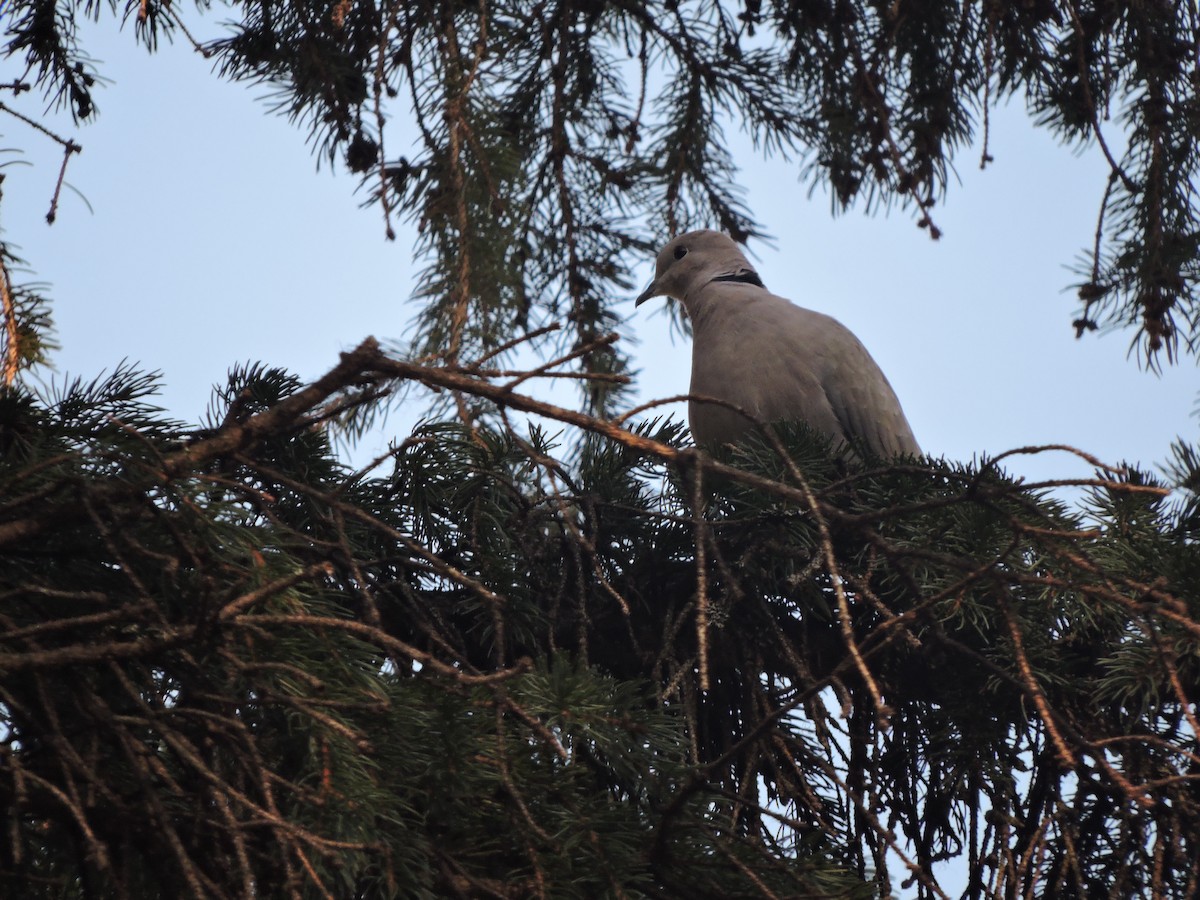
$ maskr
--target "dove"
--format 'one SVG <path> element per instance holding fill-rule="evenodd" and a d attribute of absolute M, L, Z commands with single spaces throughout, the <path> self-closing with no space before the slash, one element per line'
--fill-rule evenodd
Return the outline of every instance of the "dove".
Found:
<path fill-rule="evenodd" d="M 682 303 L 691 322 L 693 341 L 688 424 L 697 445 L 711 452 L 728 443 L 736 443 L 759 423 L 801 422 L 830 437 L 835 445 L 853 444 L 880 458 L 921 454 L 898 398 L 885 376 L 859 339 L 834 317 L 800 307 L 768 290 L 737 244 L 724 233 L 702 229 L 674 237 L 658 254 L 654 280 L 636 300 L 636 307 L 656 296 L 668 296 Z"/>

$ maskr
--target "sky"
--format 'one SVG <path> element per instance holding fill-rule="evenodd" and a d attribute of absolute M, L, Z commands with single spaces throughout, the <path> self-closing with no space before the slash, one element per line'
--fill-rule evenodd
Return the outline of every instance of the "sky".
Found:
<path fill-rule="evenodd" d="M 60 132 L 85 148 L 71 160 L 66 181 L 87 199 L 66 190 L 53 226 L 44 220 L 61 160 L 59 147 L 0 113 L 0 171 L 6 174 L 0 226 L 50 292 L 61 345 L 50 377 L 93 376 L 126 360 L 163 373 L 162 403 L 175 417 L 198 422 L 231 364 L 259 360 L 313 379 L 368 335 L 403 345 L 418 307 L 411 299 L 422 264 L 413 257 L 414 233 L 400 226 L 396 242 L 386 242 L 380 211 L 361 205 L 357 177 L 317 167 L 302 129 L 267 111 L 266 88 L 221 82 L 209 62 L 181 42 L 149 55 L 107 18 L 87 43 L 109 85 L 98 94 L 99 119 L 77 130 L 59 118 Z M 1173 438 L 1198 438 L 1193 410 L 1200 388 L 1196 363 L 1188 357 L 1156 376 L 1127 355 L 1132 331 L 1074 339 L 1075 300 L 1071 264 L 1090 241 L 1107 172 L 1097 147 L 1074 153 L 1032 124 L 1020 105 L 992 111 L 990 166 L 981 173 L 978 148 L 962 151 L 956 161 L 958 180 L 933 217 L 945 236 L 934 242 L 906 211 L 832 215 L 828 197 L 800 180 L 798 165 L 782 160 L 761 161 L 744 135 L 729 132 L 729 146 L 742 168 L 747 206 L 775 240 L 750 246 L 765 285 L 799 304 L 834 315 L 858 334 L 889 378 L 926 453 L 962 460 L 1033 444 L 1066 443 L 1109 462 L 1136 461 L 1151 468 L 1166 458 Z M 687 392 L 691 351 L 656 301 L 634 310 L 633 293 L 613 299 L 636 339 L 637 403 Z M 1007 468 L 1031 480 L 1088 476 L 1091 466 L 1064 453 L 1013 459 Z M 388 419 L 387 433 L 368 438 L 367 454 L 406 434 L 420 409 L 415 406 Z M 3 98 L 34 116 L 45 107 L 41 97 Z M 0 60 L 0 83 L 21 74 L 16 62 Z M 635 275 L 648 283 L 654 262 L 648 257 Z"/>
<path fill-rule="evenodd" d="M 267 112 L 266 89 L 223 82 L 211 73 L 212 65 L 181 42 L 150 56 L 108 18 L 87 42 L 109 84 L 98 96 L 99 119 L 77 130 L 60 117 L 59 131 L 85 148 L 71 160 L 66 180 L 87 199 L 65 191 L 53 226 L 44 221 L 61 160 L 59 147 L 0 113 L 1 228 L 50 292 L 61 347 L 48 378 L 93 377 L 127 360 L 163 374 L 162 405 L 177 418 L 198 422 L 230 365 L 258 360 L 314 379 L 367 336 L 402 345 L 418 309 L 412 298 L 423 265 L 413 257 L 414 231 L 400 225 L 396 242 L 387 242 L 379 210 L 362 206 L 356 177 L 318 167 L 299 127 Z M 1075 338 L 1071 264 L 1090 240 L 1107 172 L 1097 147 L 1074 153 L 1039 131 L 1019 105 L 992 111 L 991 166 L 979 171 L 979 147 L 962 151 L 956 162 L 959 179 L 933 215 L 944 236 L 935 243 L 903 209 L 869 216 L 857 210 L 833 217 L 828 197 L 801 181 L 795 163 L 760 160 L 745 135 L 729 132 L 730 149 L 742 167 L 747 206 L 775 239 L 750 247 L 765 285 L 797 303 L 835 316 L 857 333 L 887 374 L 926 453 L 961 460 L 1034 444 L 1072 444 L 1110 463 L 1133 460 L 1153 469 L 1178 435 L 1197 440 L 1200 373 L 1189 357 L 1155 375 L 1127 355 L 1131 331 Z M 613 299 L 636 337 L 637 402 L 684 393 L 689 379 L 690 351 L 657 300 L 634 310 L 633 293 Z M 1088 477 L 1091 466 L 1064 453 L 1010 459 L 1007 468 L 1032 480 Z M 368 438 L 356 455 L 366 459 L 409 430 L 423 408 L 415 405 L 389 417 L 382 432 Z M 44 107 L 40 97 L 2 98 L 36 117 Z M 0 63 L 0 83 L 21 73 L 11 59 Z M 654 260 L 647 258 L 636 275 L 639 285 L 649 282 Z M 548 386 L 528 382 L 525 387 L 545 398 Z"/>

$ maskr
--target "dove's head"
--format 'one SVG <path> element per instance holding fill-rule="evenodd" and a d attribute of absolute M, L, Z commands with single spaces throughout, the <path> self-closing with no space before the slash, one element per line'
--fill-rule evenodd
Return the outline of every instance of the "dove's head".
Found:
<path fill-rule="evenodd" d="M 667 296 L 686 302 L 688 294 L 716 279 L 743 281 L 761 286 L 761 282 L 739 247 L 728 235 L 712 230 L 701 230 L 687 233 L 674 238 L 658 253 L 655 278 L 636 300 L 636 306 L 655 296 Z"/>

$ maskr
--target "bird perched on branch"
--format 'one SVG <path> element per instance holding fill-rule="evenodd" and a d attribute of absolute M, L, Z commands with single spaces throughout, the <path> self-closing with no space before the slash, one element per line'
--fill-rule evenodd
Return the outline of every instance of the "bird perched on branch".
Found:
<path fill-rule="evenodd" d="M 836 444 L 854 442 L 876 456 L 919 455 L 920 450 L 892 387 L 860 341 L 844 326 L 827 315 L 802 308 L 768 291 L 736 243 L 724 233 L 702 229 L 673 238 L 658 255 L 654 280 L 635 302 L 639 305 L 652 297 L 666 295 L 682 302 L 693 326 L 693 355 L 688 418 L 696 444 L 709 450 L 737 441 L 758 422 L 803 422 L 832 438 Z"/>

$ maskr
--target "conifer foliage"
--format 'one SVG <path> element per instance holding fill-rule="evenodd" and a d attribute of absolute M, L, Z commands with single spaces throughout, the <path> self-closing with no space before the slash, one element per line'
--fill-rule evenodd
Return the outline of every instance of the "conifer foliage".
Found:
<path fill-rule="evenodd" d="M 238 19 L 228 36 L 199 46 L 227 77 L 263 80 L 329 159 L 363 175 L 387 224 L 401 215 L 421 223 L 425 312 L 410 362 L 367 340 L 309 385 L 265 363 L 233 369 L 202 424 L 177 422 L 154 405 L 155 380 L 131 367 L 48 391 L 26 376 L 53 347 L 46 299 L 0 242 L 5 348 L 0 417 L 0 894 L 32 898 L 505 897 L 1194 896 L 1200 887 L 1200 725 L 1194 700 L 1200 693 L 1200 453 L 1176 446 L 1172 492 L 1141 471 L 1104 469 L 1072 487 L 1082 503 L 1005 476 L 1002 462 L 848 461 L 803 428 L 770 428 L 718 459 L 694 451 L 677 423 L 620 416 L 624 366 L 608 304 L 627 284 L 628 252 L 646 252 L 657 233 L 707 222 L 743 238 L 756 233 L 717 137 L 723 124 L 747 125 L 765 147 L 793 151 L 844 203 L 901 201 L 929 231 L 951 158 L 996 100 L 1016 93 L 1067 140 L 1095 139 L 1113 164 L 1082 289 L 1081 331 L 1100 321 L 1137 323 L 1149 354 L 1194 346 L 1197 13 L 1190 3 L 468 3 L 263 0 L 229 5 Z M 83 122 L 94 115 L 98 77 L 76 35 L 79 16 L 131 15 L 148 47 L 169 33 L 190 40 L 184 9 L 151 0 L 120 7 L 66 0 L 12 0 L 2 8 L 5 61 L 18 64 L 0 115 L 36 127 L 70 159 L 80 145 L 44 127 L 21 101 L 45 93 Z M 421 385 L 450 398 L 442 417 L 397 440 L 384 460 L 354 471 L 335 453 L 331 437 Z M 415 160 L 389 155 L 385 122 L 409 103 L 424 141 Z M 585 384 L 580 410 L 548 404 L 535 387 L 549 373 Z M 1111 109 L 1127 130 L 1124 150 L 1103 134 Z M 540 361 L 514 373 L 519 349 Z"/>

